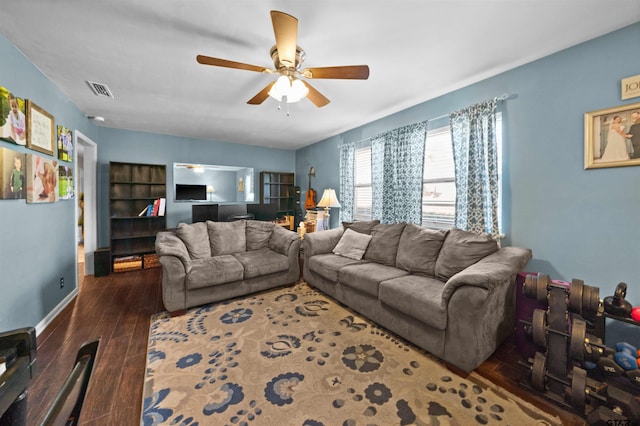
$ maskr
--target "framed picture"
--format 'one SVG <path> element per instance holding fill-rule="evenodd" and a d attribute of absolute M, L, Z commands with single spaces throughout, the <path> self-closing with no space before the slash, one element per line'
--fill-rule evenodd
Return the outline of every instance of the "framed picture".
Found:
<path fill-rule="evenodd" d="M 0 86 L 0 139 L 24 146 L 26 143 L 26 129 L 25 106 L 25 101 L 21 98 L 17 97 L 4 87 Z"/>
<path fill-rule="evenodd" d="M 586 169 L 640 165 L 640 103 L 635 103 L 622 106 L 604 109 L 585 113 L 584 119 L 585 125 L 584 168 Z"/>
<path fill-rule="evenodd" d="M 50 159 L 34 154 L 26 154 L 27 171 L 26 188 L 26 199 L 27 203 L 49 203 L 58 201 L 58 162 L 54 159 Z"/>
<path fill-rule="evenodd" d="M 26 104 L 27 130 L 27 147 L 34 150 L 53 156 L 55 148 L 55 136 L 54 117 L 43 109 L 36 105 L 33 101 L 27 100 Z"/>
<path fill-rule="evenodd" d="M 57 125 L 57 147 L 58 159 L 68 162 L 73 162 L 73 148 L 72 131 L 69 129 L 61 125 Z"/>
<path fill-rule="evenodd" d="M 60 200 L 68 200 L 74 198 L 74 189 L 73 172 L 72 167 L 59 165 L 58 170 L 58 191 Z"/>
<path fill-rule="evenodd" d="M 25 179 L 26 175 L 25 168 L 25 154 L 13 150 L 8 148 L 0 148 L 0 199 L 26 199 L 26 184 Z"/>

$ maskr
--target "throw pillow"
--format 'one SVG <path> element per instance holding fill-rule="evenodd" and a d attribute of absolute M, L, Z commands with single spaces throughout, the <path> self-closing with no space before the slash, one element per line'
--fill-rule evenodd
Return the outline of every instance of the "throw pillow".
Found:
<path fill-rule="evenodd" d="M 349 222 L 343 221 L 342 224 L 344 229 L 351 229 L 354 231 L 365 234 L 371 234 L 372 228 L 381 222 L 378 220 L 373 220 L 371 221 L 361 221 Z"/>
<path fill-rule="evenodd" d="M 361 260 L 372 238 L 370 235 L 354 231 L 350 229 L 346 229 L 339 241 L 333 250 L 334 254 L 356 260 Z"/>
<path fill-rule="evenodd" d="M 389 266 L 395 266 L 398 247 L 401 235 L 406 223 L 400 223 L 398 224 L 379 224 L 374 226 L 371 232 L 372 239 L 363 257 L 367 260 Z"/>
<path fill-rule="evenodd" d="M 404 229 L 400 238 L 397 255 L 396 262 L 397 267 L 412 273 L 429 277 L 434 277 L 434 273 L 437 258 L 447 234 L 446 230 L 435 230 L 426 228 L 413 224 L 407 224 Z"/>
<path fill-rule="evenodd" d="M 243 220 L 231 222 L 220 222 L 206 221 L 207 225 L 212 256 L 236 253 L 246 251 L 246 222 Z"/>
<path fill-rule="evenodd" d="M 182 240 L 186 247 L 191 259 L 199 259 L 211 257 L 211 252 L 208 233 L 207 230 L 207 224 L 204 222 L 199 222 L 191 224 L 180 223 L 174 232 L 176 236 Z"/>
<path fill-rule="evenodd" d="M 250 220 L 246 222 L 246 247 L 247 251 L 257 250 L 263 248 L 268 247 L 269 241 L 275 225 L 273 222 L 257 221 Z"/>
<path fill-rule="evenodd" d="M 487 233 L 478 234 L 455 228 L 451 229 L 446 237 L 437 259 L 435 267 L 435 277 L 443 281 L 447 281 L 452 276 L 498 250 L 498 243 Z"/>

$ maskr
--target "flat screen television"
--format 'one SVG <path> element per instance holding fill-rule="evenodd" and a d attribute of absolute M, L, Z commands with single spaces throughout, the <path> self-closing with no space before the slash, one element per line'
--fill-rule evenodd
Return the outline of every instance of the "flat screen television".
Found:
<path fill-rule="evenodd" d="M 206 185 L 180 184 L 175 184 L 175 196 L 177 201 L 180 200 L 207 201 Z"/>

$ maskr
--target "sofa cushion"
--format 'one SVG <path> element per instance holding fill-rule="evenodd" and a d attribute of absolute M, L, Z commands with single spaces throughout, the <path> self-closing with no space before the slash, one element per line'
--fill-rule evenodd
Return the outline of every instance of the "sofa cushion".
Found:
<path fill-rule="evenodd" d="M 244 267 L 244 279 L 247 279 L 288 270 L 289 265 L 287 256 L 275 252 L 267 248 L 237 253 L 233 255 Z"/>
<path fill-rule="evenodd" d="M 237 259 L 230 255 L 220 255 L 207 258 L 193 260 L 191 270 L 186 277 L 186 285 L 187 289 L 196 289 L 243 280 L 243 266 Z"/>
<path fill-rule="evenodd" d="M 342 268 L 338 272 L 338 280 L 341 284 L 363 292 L 377 298 L 379 285 L 383 281 L 403 276 L 408 275 L 408 272 L 397 268 L 373 263 L 368 263 L 364 264 L 358 264 L 348 265 Z"/>
<path fill-rule="evenodd" d="M 344 229 L 351 229 L 354 231 L 365 234 L 371 234 L 372 228 L 381 222 L 378 220 L 372 220 L 370 221 L 359 221 L 351 222 L 343 221 L 342 224 Z"/>
<path fill-rule="evenodd" d="M 354 231 L 350 229 L 346 229 L 338 243 L 333 249 L 333 253 L 342 256 L 352 259 L 361 260 L 369 244 L 372 237 L 369 235 Z"/>
<path fill-rule="evenodd" d="M 291 231 L 281 226 L 274 226 L 273 231 L 268 243 L 268 248 L 275 252 L 286 256 L 292 243 L 300 238 L 298 234 Z"/>
<path fill-rule="evenodd" d="M 435 277 L 443 281 L 447 281 L 452 276 L 498 250 L 497 242 L 488 233 L 478 234 L 455 228 L 451 229 L 446 237 L 437 259 L 435 267 Z"/>
<path fill-rule="evenodd" d="M 447 325 L 447 313 L 442 301 L 442 295 L 444 284 L 436 279 L 432 278 L 414 275 L 405 276 L 381 282 L 379 288 L 379 300 L 384 304 L 391 307 L 432 327 L 441 330 L 445 330 Z"/>
<path fill-rule="evenodd" d="M 232 222 L 220 222 L 206 221 L 207 225 L 212 256 L 242 252 L 246 251 L 246 222 L 241 220 Z"/>
<path fill-rule="evenodd" d="M 269 240 L 273 231 L 275 224 L 272 222 L 251 220 L 246 222 L 246 250 L 249 251 L 268 247 Z"/>
<path fill-rule="evenodd" d="M 207 229 L 207 224 L 204 222 L 198 222 L 193 224 L 180 223 L 175 230 L 175 235 L 177 236 L 183 241 L 191 259 L 211 258 L 211 251 Z"/>
<path fill-rule="evenodd" d="M 326 279 L 335 283 L 338 281 L 338 272 L 343 266 L 362 263 L 369 263 L 363 260 L 356 260 L 337 255 L 330 253 L 315 255 L 309 258 L 309 269 Z"/>
<path fill-rule="evenodd" d="M 379 263 L 389 266 L 395 266 L 398 246 L 401 235 L 406 223 L 401 223 L 397 224 L 379 224 L 374 226 L 371 233 L 372 239 L 363 258 L 372 262 Z"/>
<path fill-rule="evenodd" d="M 416 274 L 430 277 L 434 277 L 435 264 L 444 241 L 447 234 L 446 230 L 435 230 L 426 228 L 413 224 L 407 224 L 404 229 L 400 238 L 397 252 L 396 263 L 397 267 Z"/>

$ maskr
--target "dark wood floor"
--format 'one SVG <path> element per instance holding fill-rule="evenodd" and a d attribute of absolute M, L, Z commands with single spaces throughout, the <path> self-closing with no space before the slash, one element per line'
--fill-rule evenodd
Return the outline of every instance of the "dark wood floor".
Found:
<path fill-rule="evenodd" d="M 101 337 L 99 351 L 89 389 L 81 415 L 81 425 L 138 425 L 140 419 L 142 390 L 144 377 L 146 349 L 150 316 L 163 310 L 160 289 L 160 268 L 139 271 L 119 273 L 97 278 L 88 275 L 81 280 L 79 294 L 38 337 L 37 361 L 38 365 L 38 376 L 32 381 L 29 391 L 27 425 L 38 424 L 70 371 L 78 349 L 83 343 Z M 579 417 L 558 407 L 542 398 L 532 395 L 520 388 L 518 382 L 526 373 L 526 369 L 518 364 L 518 360 L 523 359 L 509 340 L 488 360 L 479 367 L 476 372 L 545 411 L 559 415 L 566 425 L 584 424 Z"/>

